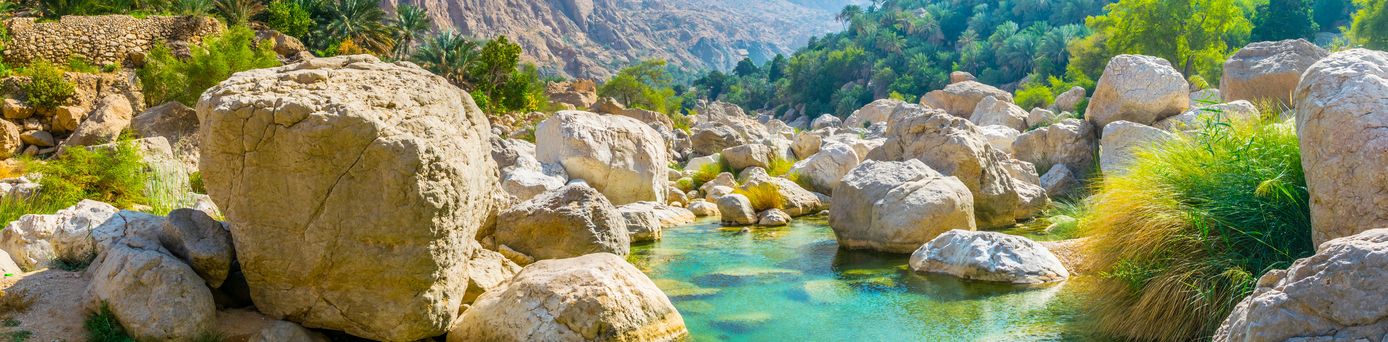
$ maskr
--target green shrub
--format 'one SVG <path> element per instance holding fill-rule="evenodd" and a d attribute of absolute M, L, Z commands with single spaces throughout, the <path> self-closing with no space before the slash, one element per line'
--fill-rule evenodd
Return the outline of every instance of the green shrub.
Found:
<path fill-rule="evenodd" d="M 170 101 L 177 101 L 193 107 L 203 92 L 240 71 L 278 66 L 279 61 L 270 44 L 264 44 L 258 47 L 253 46 L 254 31 L 242 26 L 235 26 L 219 36 L 207 38 L 203 43 L 192 48 L 191 55 L 186 61 L 175 57 L 169 48 L 162 46 L 152 49 L 147 58 L 147 63 L 139 72 L 147 103 L 160 104 Z"/>
<path fill-rule="evenodd" d="M 189 186 L 191 191 L 198 194 L 206 194 L 206 190 L 201 176 L 200 171 L 195 171 L 189 175 Z"/>
<path fill-rule="evenodd" d="M 1081 229 L 1093 237 L 1089 258 L 1101 279 L 1090 288 L 1097 332 L 1132 340 L 1183 341 L 1208 339 L 1235 304 L 1251 291 L 1257 279 L 1268 270 L 1287 267 L 1293 260 L 1313 254 L 1307 190 L 1302 170 L 1295 129 L 1281 124 L 1246 123 L 1233 125 L 1212 125 L 1200 132 L 1139 153 L 1126 175 L 1104 178 L 1089 212 L 1081 221 Z"/>
<path fill-rule="evenodd" d="M 109 308 L 109 304 L 103 301 L 100 306 L 97 312 L 88 317 L 84 324 L 89 342 L 134 342 L 135 340 L 126 332 L 124 327 L 118 322 L 114 314 Z"/>
<path fill-rule="evenodd" d="M 298 38 L 303 38 L 308 34 L 313 22 L 309 12 L 296 1 L 276 0 L 271 2 L 267 9 L 268 20 L 265 22 L 269 27 L 278 31 L 284 34 Z"/>
<path fill-rule="evenodd" d="M 1023 86 L 1015 92 L 1015 103 L 1019 106 L 1028 110 L 1039 107 L 1044 108 L 1050 106 L 1055 96 L 1050 88 L 1044 85 L 1037 83 L 1031 83 Z"/>
<path fill-rule="evenodd" d="M 25 71 L 26 76 L 30 76 L 30 81 L 22 86 L 27 95 L 28 102 L 32 105 L 45 108 L 53 108 L 65 104 L 75 93 L 75 88 L 72 82 L 65 79 L 64 72 L 56 66 L 46 61 L 38 61 L 30 65 Z"/>
<path fill-rule="evenodd" d="M 125 209 L 146 200 L 145 187 L 150 178 L 137 146 L 131 141 L 126 140 L 116 144 L 114 149 L 89 150 L 84 148 L 68 148 L 61 156 L 44 163 L 33 163 L 33 170 L 42 175 L 37 182 L 42 186 L 36 201 L 54 203 L 40 206 L 55 205 L 66 207 L 85 199 L 90 199 L 105 202 Z"/>
<path fill-rule="evenodd" d="M 778 156 L 773 156 L 768 165 L 767 171 L 769 175 L 776 177 L 786 177 L 796 162 L 796 160 L 784 158 Z"/>
<path fill-rule="evenodd" d="M 102 68 L 92 64 L 85 59 L 76 57 L 68 58 L 67 70 L 69 71 L 81 73 L 88 73 L 93 74 L 102 72 Z"/>

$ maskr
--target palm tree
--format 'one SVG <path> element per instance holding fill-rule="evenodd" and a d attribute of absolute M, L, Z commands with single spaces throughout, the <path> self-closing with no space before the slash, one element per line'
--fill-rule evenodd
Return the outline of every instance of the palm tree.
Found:
<path fill-rule="evenodd" d="M 432 19 L 428 17 L 426 10 L 417 6 L 406 4 L 401 4 L 396 11 L 396 16 L 393 21 L 395 33 L 395 58 L 400 59 L 408 55 L 419 35 L 429 30 L 433 24 Z"/>
<path fill-rule="evenodd" d="M 467 71 L 480 54 L 478 42 L 471 40 L 456 32 L 443 32 L 435 35 L 424 41 L 422 45 L 412 54 L 410 59 L 430 71 L 443 77 L 453 84 L 465 89 L 470 89 L 469 83 L 467 79 Z"/>
<path fill-rule="evenodd" d="M 341 0 L 330 4 L 325 9 L 325 16 L 328 22 L 323 27 L 324 35 L 335 41 L 351 41 L 355 44 L 374 54 L 381 55 L 389 54 L 395 44 L 390 29 L 385 22 L 386 14 L 374 0 Z"/>
<path fill-rule="evenodd" d="M 863 14 L 863 10 L 860 6 L 856 5 L 849 5 L 844 7 L 841 11 L 835 18 L 838 21 L 846 24 L 850 23 L 859 16 Z"/>
<path fill-rule="evenodd" d="M 265 10 L 264 4 L 258 0 L 217 0 L 216 5 L 217 11 L 227 20 L 228 24 L 234 25 L 247 23 L 251 18 Z"/>

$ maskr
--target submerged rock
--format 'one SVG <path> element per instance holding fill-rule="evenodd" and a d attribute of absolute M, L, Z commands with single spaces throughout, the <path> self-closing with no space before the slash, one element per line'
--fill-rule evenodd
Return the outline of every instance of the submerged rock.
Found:
<path fill-rule="evenodd" d="M 448 342 L 479 341 L 679 341 L 689 337 L 683 318 L 666 296 L 648 277 L 617 255 L 598 253 L 574 258 L 540 261 L 526 267 L 503 287 L 484 293 L 463 315 L 458 325 L 450 331 L 447 338 Z"/>
<path fill-rule="evenodd" d="M 1037 284 L 1065 280 L 1070 276 L 1059 259 L 1043 246 L 1029 239 L 1003 233 L 953 230 L 940 235 L 918 249 L 911 255 L 910 266 L 916 272 L 942 273 L 968 279 L 1019 284 Z"/>

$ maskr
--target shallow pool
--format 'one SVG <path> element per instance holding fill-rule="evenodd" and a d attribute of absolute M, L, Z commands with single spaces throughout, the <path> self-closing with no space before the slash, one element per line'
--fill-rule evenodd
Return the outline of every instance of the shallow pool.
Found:
<path fill-rule="evenodd" d="M 1076 298 L 1068 283 L 1040 288 L 1028 288 L 960 280 L 946 276 L 914 274 L 907 266 L 908 256 L 845 251 L 838 249 L 831 230 L 823 220 L 803 217 L 788 227 L 751 229 L 723 228 L 713 221 L 665 230 L 662 241 L 634 246 L 630 261 L 652 278 L 667 294 L 681 313 L 695 341 L 991 341 L 1078 340 L 1088 339 L 1075 333 Z"/>

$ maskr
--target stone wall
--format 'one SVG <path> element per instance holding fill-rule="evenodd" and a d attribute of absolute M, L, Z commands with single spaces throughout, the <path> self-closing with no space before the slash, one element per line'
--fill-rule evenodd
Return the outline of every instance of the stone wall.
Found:
<path fill-rule="evenodd" d="M 35 18 L 14 18 L 6 22 L 11 38 L 4 52 L 4 61 L 13 64 L 22 64 L 41 59 L 64 64 L 72 57 L 83 58 L 96 65 L 116 64 L 141 59 L 144 53 L 162 43 L 177 49 L 199 41 L 203 37 L 223 31 L 223 26 L 215 18 L 194 16 L 151 16 L 140 19 L 124 15 L 107 15 L 103 16 L 66 16 L 57 21 L 38 22 Z"/>

